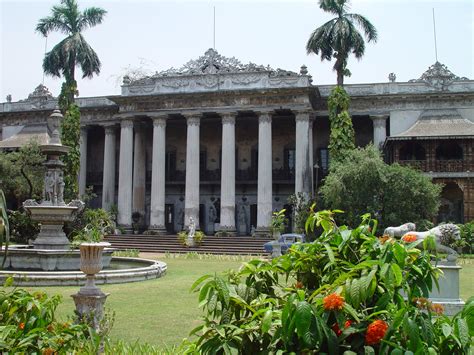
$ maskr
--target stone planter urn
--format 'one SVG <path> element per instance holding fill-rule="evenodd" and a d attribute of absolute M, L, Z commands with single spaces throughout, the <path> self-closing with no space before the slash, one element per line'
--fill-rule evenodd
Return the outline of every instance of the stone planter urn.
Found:
<path fill-rule="evenodd" d="M 272 258 L 274 258 L 278 257 L 282 255 L 281 250 L 281 245 L 279 241 L 281 236 L 281 232 L 278 230 L 276 229 L 272 232 L 274 240 L 271 244 L 272 244 Z"/>
<path fill-rule="evenodd" d="M 80 270 L 86 274 L 87 280 L 85 286 L 80 288 L 78 293 L 71 295 L 75 302 L 77 314 L 81 320 L 86 321 L 98 331 L 100 330 L 100 323 L 103 317 L 104 311 L 104 305 L 108 294 L 103 293 L 95 284 L 95 275 L 103 269 L 102 260 L 102 253 L 105 247 L 110 246 L 110 243 L 102 242 L 93 242 L 91 243 L 84 243 L 80 244 Z"/>
<path fill-rule="evenodd" d="M 103 269 L 102 260 L 102 253 L 105 247 L 109 247 L 111 243 L 103 242 L 98 243 L 83 243 L 79 245 L 80 251 L 80 270 L 86 274 L 87 280 L 85 286 L 80 289 L 80 294 L 91 295 L 99 295 L 103 293 L 96 287 L 95 282 L 95 275 Z"/>

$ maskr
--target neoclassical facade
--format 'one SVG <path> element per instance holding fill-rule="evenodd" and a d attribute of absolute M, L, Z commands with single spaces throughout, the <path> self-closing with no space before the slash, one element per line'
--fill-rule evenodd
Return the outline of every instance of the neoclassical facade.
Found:
<path fill-rule="evenodd" d="M 234 58 L 225 58 L 210 48 L 202 57 L 189 62 L 179 69 L 172 69 L 143 78 L 124 77 L 121 95 L 77 99 L 81 109 L 81 168 L 79 182 L 81 194 L 91 185 L 98 197 L 92 202 L 94 206 L 110 209 L 114 204 L 118 210 L 118 223 L 128 230 L 132 224 L 132 214 L 139 215 L 142 228 L 161 233 L 174 233 L 186 227 L 191 219 L 208 234 L 221 230 L 242 235 L 268 232 L 272 211 L 287 207 L 287 197 L 294 192 L 313 195 L 327 173 L 329 158 L 328 152 L 329 126 L 326 100 L 333 86 L 316 85 L 303 65 L 298 73 L 251 64 L 243 64 Z M 351 97 L 351 113 L 356 134 L 356 144 L 360 146 L 373 143 L 383 151 L 388 161 L 419 167 L 435 180 L 445 184 L 440 218 L 460 222 L 474 219 L 474 81 L 455 76 L 443 64 L 435 63 L 419 79 L 398 83 L 393 77 L 386 83 L 345 85 Z M 46 139 L 45 122 L 57 102 L 42 85 L 26 100 L 0 104 L 1 149 L 13 149 L 33 137 L 41 141 Z"/>

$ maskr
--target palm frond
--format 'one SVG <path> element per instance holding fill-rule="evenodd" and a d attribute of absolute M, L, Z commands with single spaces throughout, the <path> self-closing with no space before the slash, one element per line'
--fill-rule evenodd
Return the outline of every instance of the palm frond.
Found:
<path fill-rule="evenodd" d="M 51 16 L 40 19 L 35 29 L 39 33 L 46 37 L 50 33 L 54 31 L 61 32 L 65 34 L 71 34 L 71 28 L 60 16 Z"/>
<path fill-rule="evenodd" d="M 78 27 L 80 31 L 81 31 L 87 28 L 93 27 L 97 25 L 102 23 L 104 17 L 107 12 L 106 10 L 100 8 L 94 7 L 84 9 L 79 19 Z"/>
<path fill-rule="evenodd" d="M 83 78 L 87 77 L 91 79 L 94 74 L 100 74 L 101 63 L 96 52 L 92 48 L 86 41 L 82 35 L 78 34 L 75 39 L 76 51 L 77 55 L 76 59 L 83 73 Z"/>
<path fill-rule="evenodd" d="M 362 28 L 366 37 L 368 42 L 372 42 L 371 41 L 375 42 L 377 41 L 378 33 L 375 27 L 368 19 L 361 15 L 357 14 L 347 14 L 346 16 L 355 23 Z"/>
<path fill-rule="evenodd" d="M 357 59 L 361 59 L 365 51 L 365 42 L 360 32 L 356 31 L 353 34 L 351 42 L 352 42 L 352 46 L 351 50 L 354 55 Z"/>

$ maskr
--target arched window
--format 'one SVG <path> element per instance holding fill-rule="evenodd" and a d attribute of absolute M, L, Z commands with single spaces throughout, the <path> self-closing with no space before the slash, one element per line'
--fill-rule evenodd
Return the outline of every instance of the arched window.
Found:
<path fill-rule="evenodd" d="M 441 201 L 439 210 L 438 215 L 438 223 L 442 222 L 463 223 L 464 221 L 464 205 L 463 192 L 459 186 L 454 182 L 448 182 L 443 188 L 441 195 Z"/>
<path fill-rule="evenodd" d="M 420 143 L 416 142 L 408 141 L 400 148 L 399 153 L 399 159 L 402 160 L 426 160 L 426 153 L 425 149 Z"/>
<path fill-rule="evenodd" d="M 447 141 L 449 142 L 444 142 L 438 145 L 436 149 L 436 159 L 439 160 L 462 160 L 463 158 L 463 150 L 461 146 L 455 142 L 451 142 Z"/>

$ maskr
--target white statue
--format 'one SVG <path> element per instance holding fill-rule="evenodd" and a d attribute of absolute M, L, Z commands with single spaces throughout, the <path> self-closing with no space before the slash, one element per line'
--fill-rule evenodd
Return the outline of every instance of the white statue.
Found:
<path fill-rule="evenodd" d="M 416 227 L 417 226 L 413 223 L 408 222 L 397 227 L 389 227 L 384 230 L 384 235 L 386 235 L 392 237 L 401 237 L 407 233 L 411 231 L 415 231 Z"/>
<path fill-rule="evenodd" d="M 196 228 L 196 226 L 193 217 L 190 217 L 189 219 L 188 234 L 187 238 L 186 243 L 188 246 L 194 246 L 194 239 Z"/>
<path fill-rule="evenodd" d="M 436 250 L 448 254 L 447 261 L 455 261 L 457 258 L 457 252 L 451 248 L 447 246 L 453 242 L 460 239 L 460 231 L 458 226 L 454 224 L 443 224 L 424 232 L 409 231 L 402 236 L 402 240 L 410 240 L 413 236 L 417 238 L 416 240 L 425 240 L 428 236 L 432 236 L 435 238 Z"/>

